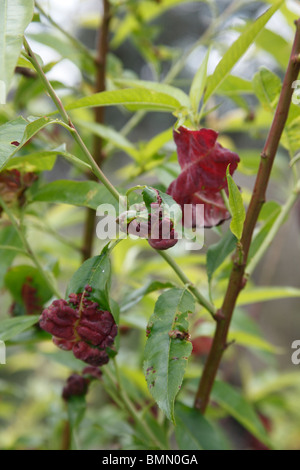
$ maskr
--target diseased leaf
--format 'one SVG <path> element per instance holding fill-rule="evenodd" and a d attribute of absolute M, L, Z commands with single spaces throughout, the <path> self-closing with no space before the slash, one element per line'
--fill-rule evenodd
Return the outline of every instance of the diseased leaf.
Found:
<path fill-rule="evenodd" d="M 218 88 L 230 72 L 234 66 L 245 53 L 269 20 L 280 7 L 283 3 L 283 0 L 278 1 L 254 22 L 243 31 L 239 37 L 230 47 L 223 56 L 211 77 L 209 77 L 208 86 L 205 93 L 204 100 L 206 103 L 209 98 Z"/>
<path fill-rule="evenodd" d="M 174 288 L 169 290 L 161 295 L 157 301 L 154 312 L 149 321 L 148 328 L 148 337 L 145 349 L 144 372 L 149 390 L 159 406 L 166 414 L 169 419 L 174 421 L 174 404 L 176 396 L 180 389 L 188 359 L 192 350 L 192 345 L 188 338 L 188 327 L 187 314 L 194 311 L 194 299 L 188 291 Z"/>
<path fill-rule="evenodd" d="M 17 232 L 13 226 L 9 226 L 5 227 L 1 227 L 0 234 L 0 260 L 1 258 L 0 267 L 0 288 L 3 288 L 4 278 L 7 270 L 11 265 L 17 253 L 13 248 L 17 249 L 22 247 L 21 241 Z M 13 249 L 8 249 L 4 247 L 10 247 Z"/>
<path fill-rule="evenodd" d="M 30 22 L 33 16 L 34 4 L 34 0 L 1 0 L 0 31 L 0 104 L 6 104 L 6 97 L 10 87 L 15 67 L 18 61 L 22 45 L 23 35 L 26 28 Z"/>
<path fill-rule="evenodd" d="M 21 116 L 15 120 L 0 126 L 0 142 L 1 146 L 0 155 L 0 171 L 6 166 L 9 160 L 33 137 L 41 130 L 47 126 L 53 124 L 58 124 L 65 127 L 66 125 L 61 121 L 57 119 L 53 120 L 47 117 L 38 118 L 28 123 Z"/>
<path fill-rule="evenodd" d="M 230 173 L 233 174 L 239 162 L 239 156 L 234 152 L 222 147 L 217 141 L 218 133 L 211 129 L 202 129 L 194 131 L 182 126 L 176 131 L 174 129 L 174 139 L 177 146 L 178 160 L 182 171 L 176 180 L 171 183 L 167 191 L 180 206 L 186 216 L 185 205 L 190 204 L 189 218 L 184 217 L 184 225 L 189 228 L 194 227 L 211 227 L 219 224 L 224 220 L 228 219 L 230 215 L 224 203 L 220 193 L 221 189 L 227 189 L 226 170 L 230 163 Z M 204 211 L 200 210 L 204 207 Z"/>
<path fill-rule="evenodd" d="M 89 294 L 89 298 L 100 305 L 104 309 L 111 311 L 110 299 L 109 298 L 109 293 L 111 278 L 111 265 L 108 251 L 104 249 L 101 255 L 93 257 L 85 261 L 75 273 L 71 279 L 66 292 L 66 299 L 72 293 L 81 293 L 85 291 L 85 287 L 88 285 L 92 288 L 92 292 Z"/>

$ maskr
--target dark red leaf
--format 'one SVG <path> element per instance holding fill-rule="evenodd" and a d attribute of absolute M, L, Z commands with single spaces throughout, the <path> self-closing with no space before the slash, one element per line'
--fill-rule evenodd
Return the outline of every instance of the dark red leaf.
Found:
<path fill-rule="evenodd" d="M 230 163 L 230 174 L 232 175 L 237 167 L 239 160 L 238 154 L 222 147 L 217 141 L 218 133 L 210 129 L 201 129 L 197 131 L 190 130 L 182 126 L 176 131 L 174 131 L 174 139 L 177 146 L 178 158 L 182 171 L 176 180 L 172 182 L 167 191 L 180 206 L 184 212 L 184 204 L 193 204 L 191 218 L 185 217 L 184 224 L 190 226 L 211 227 L 219 224 L 230 217 L 230 215 L 225 206 L 220 193 L 221 189 L 227 189 L 226 169 Z M 197 225 L 196 218 L 197 204 L 204 204 L 204 217 L 197 218 Z"/>

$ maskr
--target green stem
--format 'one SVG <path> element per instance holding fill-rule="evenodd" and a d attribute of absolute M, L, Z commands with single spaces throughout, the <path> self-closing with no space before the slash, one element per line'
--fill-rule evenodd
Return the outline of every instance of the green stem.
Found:
<path fill-rule="evenodd" d="M 71 134 L 78 145 L 83 152 L 91 166 L 92 170 L 95 175 L 104 185 L 114 197 L 118 202 L 122 197 L 117 190 L 107 178 L 97 164 L 93 157 L 84 143 L 66 111 L 63 105 L 41 67 L 29 45 L 26 39 L 24 37 L 23 44 L 24 42 L 24 47 L 29 57 L 29 59 L 43 83 L 49 95 L 60 113 L 62 118 L 65 123 L 69 128 Z"/>
<path fill-rule="evenodd" d="M 188 290 L 192 293 L 197 300 L 201 306 L 205 307 L 207 311 L 211 314 L 211 315 L 215 320 L 215 315 L 217 311 L 216 307 L 208 300 L 204 297 L 201 293 L 192 283 L 186 275 L 181 269 L 175 261 L 166 251 L 161 251 L 157 250 L 157 252 L 169 265 L 177 275 L 182 282 L 186 285 Z"/>
<path fill-rule="evenodd" d="M 0 196 L 0 205 L 3 209 L 7 215 L 15 229 L 24 247 L 26 255 L 30 257 L 40 274 L 47 284 L 49 288 L 57 298 L 61 298 L 60 294 L 44 270 L 42 266 L 27 240 L 23 232 L 22 228 L 17 221 L 12 213 L 9 208 Z"/>
<path fill-rule="evenodd" d="M 39 11 L 41 15 L 45 17 L 49 23 L 62 33 L 64 36 L 68 38 L 70 42 L 74 45 L 76 49 L 78 49 L 94 63 L 96 62 L 96 59 L 87 47 L 80 41 L 66 31 L 66 30 L 53 20 L 53 18 L 45 12 L 43 8 L 40 6 L 38 2 L 35 2 L 35 6 L 38 11 Z"/>
<path fill-rule="evenodd" d="M 246 272 L 247 276 L 251 276 L 257 265 L 260 261 L 274 239 L 278 232 L 280 228 L 289 214 L 297 200 L 299 196 L 300 187 L 300 183 L 298 183 L 290 195 L 286 202 L 282 208 L 271 229 L 268 233 L 266 237 L 260 247 L 250 261 L 246 268 Z"/>

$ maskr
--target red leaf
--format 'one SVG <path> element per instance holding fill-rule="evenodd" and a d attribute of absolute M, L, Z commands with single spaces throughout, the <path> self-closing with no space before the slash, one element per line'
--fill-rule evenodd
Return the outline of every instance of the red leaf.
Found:
<path fill-rule="evenodd" d="M 216 141 L 218 133 L 210 129 L 201 129 L 197 131 L 193 131 L 181 126 L 178 131 L 174 131 L 174 139 L 177 146 L 178 158 L 182 171 L 176 180 L 172 182 L 167 191 L 182 208 L 184 212 L 184 204 L 193 204 L 193 214 L 192 219 L 189 223 L 186 216 L 184 223 L 188 225 L 196 226 L 196 204 L 204 204 L 204 220 L 197 219 L 197 226 L 211 227 L 219 224 L 230 217 L 230 215 L 225 206 L 220 193 L 221 188 L 227 190 L 226 169 L 230 163 L 230 174 L 232 175 L 237 167 L 239 160 L 238 154 L 224 148 Z"/>

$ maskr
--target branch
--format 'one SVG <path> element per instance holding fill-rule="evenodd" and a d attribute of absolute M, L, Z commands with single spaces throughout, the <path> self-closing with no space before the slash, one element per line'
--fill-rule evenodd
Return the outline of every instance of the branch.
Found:
<path fill-rule="evenodd" d="M 106 87 L 106 62 L 108 50 L 108 42 L 110 17 L 110 7 L 109 0 L 103 0 L 103 18 L 98 37 L 96 65 L 95 93 L 105 91 Z M 92 256 L 96 217 L 96 212 L 92 209 L 87 209 L 84 229 L 83 244 L 82 253 L 83 251 L 83 261 L 84 261 Z M 105 156 L 103 150 L 103 145 L 102 138 L 98 136 L 94 137 L 93 153 L 96 163 L 100 168 Z M 104 115 L 105 111 L 104 107 L 95 107 L 95 122 L 99 124 L 104 124 Z"/>
<path fill-rule="evenodd" d="M 238 259 L 238 250 L 237 250 L 221 312 L 217 325 L 211 349 L 205 365 L 196 395 L 194 406 L 203 413 L 206 411 L 212 389 L 219 367 L 224 352 L 228 346 L 227 338 L 231 320 L 238 296 L 245 284 L 245 279 L 244 275 L 253 233 L 261 208 L 265 201 L 265 196 L 273 164 L 279 144 L 282 133 L 287 119 L 293 91 L 292 84 L 297 78 L 300 70 L 300 64 L 297 58 L 300 52 L 300 18 L 295 22 L 296 26 L 296 32 L 293 46 L 282 88 L 279 100 L 274 117 L 261 157 L 261 161 L 256 180 L 251 200 L 248 208 L 241 241 L 243 255 L 241 260 Z"/>

